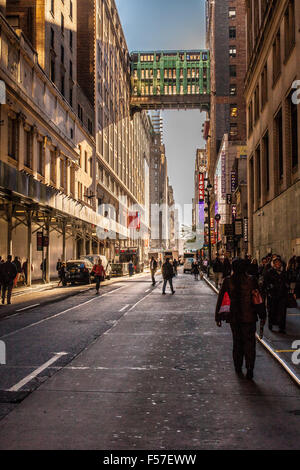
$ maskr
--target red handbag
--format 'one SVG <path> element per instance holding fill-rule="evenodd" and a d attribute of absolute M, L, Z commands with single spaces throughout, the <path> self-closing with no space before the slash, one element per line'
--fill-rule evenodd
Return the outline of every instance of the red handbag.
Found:
<path fill-rule="evenodd" d="M 225 293 L 223 297 L 222 302 L 218 315 L 220 321 L 225 321 L 229 322 L 231 317 L 231 303 L 230 298 L 228 292 L 225 292 Z"/>

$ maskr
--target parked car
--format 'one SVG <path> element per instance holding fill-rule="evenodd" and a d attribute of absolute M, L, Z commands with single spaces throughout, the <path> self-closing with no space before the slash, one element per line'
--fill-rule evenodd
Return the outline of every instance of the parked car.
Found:
<path fill-rule="evenodd" d="M 92 263 L 89 260 L 85 259 L 84 260 L 80 259 L 81 260 L 71 260 L 67 261 L 66 266 L 66 281 L 71 283 L 73 285 L 76 283 L 82 283 L 91 284 L 91 274 L 93 267 Z"/>
<path fill-rule="evenodd" d="M 92 265 L 93 267 L 96 263 L 97 264 L 99 258 L 101 258 L 102 262 L 106 275 L 106 279 L 108 279 L 109 280 L 111 276 L 111 265 L 108 261 L 106 257 L 107 256 L 101 255 L 89 254 L 91 255 L 82 255 L 80 258 L 83 260 L 88 260 Z"/>

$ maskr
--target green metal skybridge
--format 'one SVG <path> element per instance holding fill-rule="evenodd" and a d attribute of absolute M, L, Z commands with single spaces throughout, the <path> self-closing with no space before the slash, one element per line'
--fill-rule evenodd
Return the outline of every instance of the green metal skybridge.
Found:
<path fill-rule="evenodd" d="M 130 56 L 131 62 L 131 108 L 135 111 L 146 109 L 190 109 L 197 108 L 208 109 L 210 102 L 210 56 L 208 50 L 192 50 L 188 51 L 168 51 L 132 52 Z"/>

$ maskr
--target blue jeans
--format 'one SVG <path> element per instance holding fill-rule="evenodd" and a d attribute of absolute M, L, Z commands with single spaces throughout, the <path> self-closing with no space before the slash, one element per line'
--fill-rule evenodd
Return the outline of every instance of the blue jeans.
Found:
<path fill-rule="evenodd" d="M 171 289 L 171 292 L 174 292 L 173 284 L 172 282 L 172 278 L 168 278 L 170 279 L 164 279 L 163 288 L 163 292 L 164 294 L 166 289 L 167 283 L 168 281 Z"/>

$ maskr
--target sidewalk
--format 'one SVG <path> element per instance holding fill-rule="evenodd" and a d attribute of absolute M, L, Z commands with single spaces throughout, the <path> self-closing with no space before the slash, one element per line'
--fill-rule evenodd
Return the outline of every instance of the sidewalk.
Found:
<path fill-rule="evenodd" d="M 296 383 L 300 386 L 300 301 L 298 298 L 298 308 L 287 310 L 286 334 L 285 335 L 273 330 L 272 332 L 268 329 L 268 325 L 267 321 L 264 330 L 264 336 L 261 340 L 257 334 L 257 339 L 280 364 L 288 373 Z M 217 293 L 218 291 L 215 286 L 214 281 L 210 275 L 209 281 L 205 275 L 204 279 L 213 289 Z M 295 353 L 298 349 L 299 354 Z M 296 345 L 296 340 L 299 343 Z"/>

